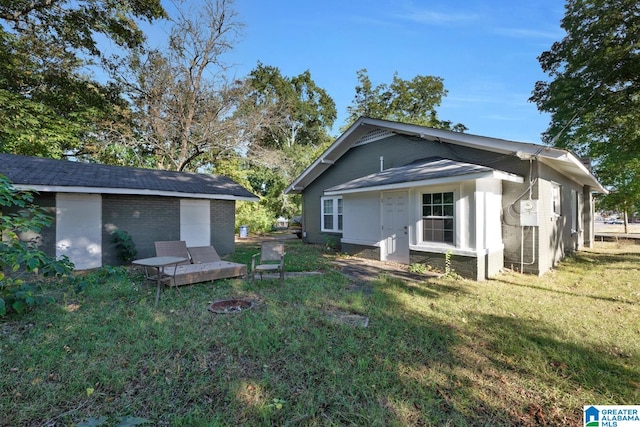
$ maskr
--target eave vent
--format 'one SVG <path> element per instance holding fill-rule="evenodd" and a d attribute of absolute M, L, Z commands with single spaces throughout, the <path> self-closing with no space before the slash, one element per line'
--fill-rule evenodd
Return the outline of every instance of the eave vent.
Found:
<path fill-rule="evenodd" d="M 394 132 L 388 130 L 382 129 L 376 129 L 369 132 L 363 136 L 354 144 L 355 146 L 367 144 L 372 142 L 392 136 Z"/>

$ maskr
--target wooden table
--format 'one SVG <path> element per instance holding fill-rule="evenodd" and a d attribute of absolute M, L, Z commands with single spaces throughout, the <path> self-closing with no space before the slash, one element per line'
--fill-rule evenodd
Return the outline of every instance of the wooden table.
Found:
<path fill-rule="evenodd" d="M 174 286 L 175 284 L 175 273 L 171 276 L 165 275 L 164 270 L 166 266 L 176 266 L 180 263 L 187 261 L 187 258 L 171 256 L 161 256 L 157 257 L 151 257 L 132 261 L 132 264 L 140 265 L 145 267 L 145 278 L 152 281 L 155 280 L 157 284 L 157 288 L 154 308 L 158 303 L 161 286 L 163 281 L 174 279 Z M 150 268 L 156 268 L 156 275 L 152 274 L 147 270 Z"/>

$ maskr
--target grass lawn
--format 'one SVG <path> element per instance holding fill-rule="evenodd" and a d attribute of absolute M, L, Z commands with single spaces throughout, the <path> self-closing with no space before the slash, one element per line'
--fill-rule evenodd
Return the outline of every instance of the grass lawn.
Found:
<path fill-rule="evenodd" d="M 282 286 L 278 280 L 248 281 L 235 279 L 183 287 L 181 297 L 174 289 L 165 289 L 154 309 L 154 290 L 137 273 L 78 293 L 59 288 L 57 302 L 21 316 L 0 319 L 0 426 L 135 425 L 147 421 L 149 425 L 170 426 L 255 425 L 327 426 L 482 425 L 582 425 L 582 405 L 640 404 L 640 245 L 602 243 L 567 260 L 556 269 L 542 277 L 506 273 L 491 281 L 475 282 L 446 278 L 409 282 L 382 276 L 358 287 L 330 266 L 331 256 L 322 247 L 287 241 L 287 271 L 321 271 L 325 274 L 289 277 Z M 208 302 L 229 297 L 251 298 L 255 303 L 254 309 L 237 314 L 214 314 L 207 311 Z M 367 328 L 336 322 L 336 313 L 360 314 L 370 318 Z M 257 246 L 250 242 L 238 244 L 234 260 L 248 263 Z"/>

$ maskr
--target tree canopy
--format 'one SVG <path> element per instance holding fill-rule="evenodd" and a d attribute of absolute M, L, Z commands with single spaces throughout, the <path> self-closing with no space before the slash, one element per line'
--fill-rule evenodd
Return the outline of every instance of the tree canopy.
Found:
<path fill-rule="evenodd" d="M 615 191 L 617 200 L 639 198 L 640 194 L 631 183 L 640 179 L 640 23 L 640 4 L 634 0 L 568 0 L 561 26 L 566 32 L 566 36 L 540 55 L 539 60 L 543 70 L 550 76 L 550 81 L 540 81 L 536 83 L 531 100 L 537 104 L 539 110 L 551 113 L 551 123 L 542 137 L 547 143 L 572 150 L 581 156 L 591 157 L 594 161 L 594 171 L 600 180 Z"/>
<path fill-rule="evenodd" d="M 457 131 L 464 131 L 468 129 L 460 123 L 453 125 L 451 121 L 442 120 L 438 117 L 437 110 L 447 93 L 444 87 L 444 80 L 439 77 L 418 75 L 410 80 L 401 79 L 398 74 L 394 74 L 391 84 L 381 84 L 374 86 L 369 77 L 365 68 L 357 71 L 358 84 L 355 89 L 356 93 L 352 105 L 347 108 L 349 115 L 343 130 L 347 128 L 360 117 L 367 117 L 401 122 Z"/>
<path fill-rule="evenodd" d="M 204 0 L 196 5 L 177 1 L 171 17 L 167 16 L 159 0 L 0 0 L 0 151 L 58 158 L 66 157 L 113 164 L 185 171 L 206 171 L 229 174 L 262 196 L 263 217 L 296 214 L 300 208 L 298 199 L 283 195 L 283 190 L 333 139 L 330 133 L 337 116 L 336 105 L 330 95 L 314 81 L 309 70 L 293 76 L 284 76 L 277 67 L 259 63 L 246 77 L 232 78 L 224 58 L 236 45 L 243 26 L 233 8 L 233 0 Z M 390 84 L 372 85 L 365 70 L 359 70 L 354 104 L 349 108 L 350 122 L 365 116 L 463 131 L 466 127 L 439 119 L 437 109 L 446 93 L 441 77 L 419 76 L 404 81 L 395 74 Z M 166 17 L 171 28 L 166 45 L 149 48 L 139 23 Z M 117 53 L 104 51 L 105 40 Z"/>
<path fill-rule="evenodd" d="M 258 63 L 257 67 L 251 71 L 247 78 L 248 89 L 243 113 L 251 112 L 260 114 L 265 120 L 261 130 L 257 137 L 262 146 L 285 148 L 295 145 L 315 145 L 327 138 L 327 131 L 332 127 L 337 115 L 335 103 L 326 91 L 316 85 L 312 78 L 309 70 L 292 77 L 283 76 L 278 68 L 273 66 L 268 66 Z"/>
<path fill-rule="evenodd" d="M 330 143 L 332 138 L 329 134 L 337 115 L 335 103 L 326 91 L 317 85 L 308 70 L 296 76 L 284 76 L 278 68 L 259 63 L 246 79 L 246 95 L 238 112 L 246 123 L 251 123 L 254 137 L 248 148 L 248 163 L 251 167 L 246 171 L 253 191 L 263 196 L 263 204 L 277 216 L 281 215 L 290 216 L 299 212 L 299 202 L 294 197 L 283 194 L 284 188 L 306 167 L 314 160 L 316 155 Z"/>
<path fill-rule="evenodd" d="M 108 58 L 100 48 L 100 41 L 106 39 L 124 49 L 139 47 L 144 40 L 144 34 L 138 25 L 139 20 L 149 21 L 166 16 L 159 0 L 126 0 L 115 2 L 95 0 L 0 0 L 0 106 L 0 151 L 60 158 L 66 154 L 75 155 L 82 152 L 84 142 L 96 137 L 103 128 L 124 120 L 126 106 L 115 86 L 99 83 L 88 74 L 88 66 L 107 62 Z"/>
<path fill-rule="evenodd" d="M 120 138 L 121 150 L 129 156 L 132 162 L 161 169 L 195 171 L 213 164 L 221 158 L 240 149 L 245 140 L 233 117 L 242 96 L 242 81 L 228 81 L 226 74 L 227 68 L 222 56 L 232 49 L 242 27 L 229 0 L 207 0 L 196 10 L 181 10 L 172 20 L 172 28 L 167 45 L 159 49 L 135 52 L 130 58 L 127 70 L 129 75 L 117 70 L 115 77 L 121 81 L 132 103 L 134 133 Z"/>

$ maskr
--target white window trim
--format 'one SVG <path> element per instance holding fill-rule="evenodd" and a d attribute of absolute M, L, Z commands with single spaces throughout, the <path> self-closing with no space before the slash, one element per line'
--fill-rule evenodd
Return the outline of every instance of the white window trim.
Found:
<path fill-rule="evenodd" d="M 583 202 L 582 193 L 576 190 L 572 189 L 571 192 L 571 233 L 582 233 L 582 212 Z"/>
<path fill-rule="evenodd" d="M 453 221 L 452 240 L 451 242 L 443 241 L 434 241 L 430 240 L 426 241 L 424 239 L 424 226 L 422 223 L 425 219 L 423 215 L 420 216 L 420 239 L 421 244 L 426 245 L 439 245 L 454 246 L 456 241 L 456 221 L 457 223 L 456 214 L 456 195 L 455 191 L 452 190 L 448 191 L 428 191 L 420 192 L 420 204 L 421 210 L 424 205 L 422 199 L 425 194 L 440 194 L 451 193 L 453 198 L 452 205 L 453 213 L 450 217 Z M 443 215 L 438 218 L 447 218 L 450 216 Z"/>
<path fill-rule="evenodd" d="M 338 228 L 339 220 L 338 222 L 338 217 L 342 215 L 343 217 L 343 223 L 344 225 L 344 216 L 343 216 L 344 210 L 344 204 L 343 207 L 343 212 L 338 214 L 338 200 L 342 200 L 342 196 L 321 196 L 320 210 L 321 232 L 329 232 L 340 233 L 344 230 Z M 325 213 L 324 212 L 324 205 L 326 200 L 332 200 L 333 204 L 333 220 L 334 228 L 330 229 L 325 227 L 324 220 Z"/>
<path fill-rule="evenodd" d="M 461 221 L 459 207 L 460 190 L 458 187 L 444 186 L 430 187 L 422 188 L 415 192 L 414 198 L 416 205 L 415 211 L 417 216 L 415 235 L 416 243 L 410 245 L 410 250 L 437 252 L 445 253 L 448 251 L 459 249 L 458 240 L 459 227 L 461 226 Z M 444 193 L 452 191 L 454 204 L 454 220 L 453 243 L 443 242 L 439 242 L 423 241 L 422 212 L 422 195 L 429 193 Z"/>
<path fill-rule="evenodd" d="M 556 182 L 551 181 L 551 195 L 550 199 L 551 211 L 551 217 L 555 219 L 562 216 L 562 185 Z M 557 195 L 557 205 L 554 202 Z M 556 205 L 558 209 L 554 209 Z"/>

